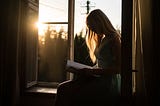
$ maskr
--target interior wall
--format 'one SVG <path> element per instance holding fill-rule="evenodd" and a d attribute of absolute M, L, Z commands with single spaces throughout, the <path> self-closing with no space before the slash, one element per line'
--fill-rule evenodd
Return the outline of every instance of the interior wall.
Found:
<path fill-rule="evenodd" d="M 153 31 L 152 35 L 153 37 L 153 50 L 154 48 L 153 53 L 154 53 L 153 58 L 154 58 L 153 67 L 152 73 L 153 77 L 152 76 L 153 82 L 152 80 L 153 85 L 151 86 L 153 86 L 151 90 L 151 93 L 154 95 L 150 95 L 153 97 L 152 100 L 154 104 L 152 105 L 160 105 L 159 99 L 158 101 L 157 98 L 160 98 L 160 91 L 159 87 L 160 83 L 159 80 L 160 82 L 160 73 L 159 69 L 160 65 L 160 45 L 159 47 L 160 43 L 160 2 L 158 0 L 154 0 L 153 2 L 152 0 L 153 8 L 152 6 L 153 12 L 152 11 L 153 27 Z"/>

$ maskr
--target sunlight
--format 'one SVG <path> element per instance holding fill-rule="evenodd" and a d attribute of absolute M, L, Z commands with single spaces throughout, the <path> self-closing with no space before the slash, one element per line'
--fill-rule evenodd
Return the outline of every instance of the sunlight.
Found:
<path fill-rule="evenodd" d="M 55 28 L 58 33 L 62 27 L 62 25 L 56 25 Z"/>
<path fill-rule="evenodd" d="M 40 36 L 44 36 L 45 34 L 44 33 L 45 27 L 42 23 L 38 21 L 37 23 L 36 21 L 36 26 L 38 29 L 38 35 Z"/>

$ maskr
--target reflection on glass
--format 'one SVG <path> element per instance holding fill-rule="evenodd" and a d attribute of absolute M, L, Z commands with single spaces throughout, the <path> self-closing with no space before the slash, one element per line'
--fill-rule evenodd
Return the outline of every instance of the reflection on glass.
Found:
<path fill-rule="evenodd" d="M 32 71 L 35 70 L 37 70 L 37 57 L 34 55 L 37 55 L 37 42 L 38 44 L 37 39 L 38 39 L 37 34 L 37 28 L 35 27 L 35 23 L 38 19 L 38 16 L 37 11 L 34 10 L 30 7 L 29 6 L 27 13 L 27 19 L 26 23 L 27 21 L 26 34 L 26 77 L 27 83 L 32 83 L 30 82 L 36 81 L 37 77 L 36 75 L 37 75 L 36 71 Z"/>
<path fill-rule="evenodd" d="M 68 0 L 39 0 L 39 22 L 49 22 L 49 23 L 50 24 L 38 24 L 39 34 L 39 62 L 38 69 L 39 67 L 38 77 L 38 81 L 45 82 L 60 82 L 64 80 L 66 76 L 66 74 L 64 71 L 65 61 L 67 56 L 68 34 L 68 23 L 67 25 L 68 19 Z M 60 24 L 61 22 L 65 22 L 67 24 Z M 51 25 L 50 22 L 55 23 Z M 59 24 L 55 24 L 56 23 L 58 23 Z"/>
<path fill-rule="evenodd" d="M 64 80 L 66 76 L 64 70 L 66 60 L 67 56 L 67 47 L 68 41 L 67 28 L 67 24 L 43 24 L 39 26 L 39 71 L 38 80 L 44 82 L 60 82 Z"/>
<path fill-rule="evenodd" d="M 45 44 L 45 42 L 46 36 L 50 38 L 50 39 L 59 38 L 66 40 L 68 39 L 67 32 L 67 24 L 44 24 L 38 23 L 39 35 L 39 42 L 42 42 L 40 43 Z"/>

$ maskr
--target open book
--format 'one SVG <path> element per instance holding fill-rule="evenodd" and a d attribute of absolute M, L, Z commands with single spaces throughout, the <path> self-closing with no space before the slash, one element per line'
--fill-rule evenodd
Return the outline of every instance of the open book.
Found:
<path fill-rule="evenodd" d="M 76 62 L 75 61 L 67 60 L 67 66 L 66 64 L 67 71 L 73 73 L 79 74 L 83 73 L 81 74 L 87 73 L 89 75 L 96 76 L 96 77 L 105 73 L 106 71 L 106 69 L 103 69 L 96 66 L 96 65 L 92 67 L 92 66 L 87 65 Z M 117 70 L 116 72 L 115 69 L 114 69 L 110 68 L 112 69 L 107 69 L 107 74 L 117 74 Z"/>
<path fill-rule="evenodd" d="M 102 69 L 98 68 L 93 66 L 94 67 L 90 66 L 76 62 L 75 61 L 67 60 L 67 66 L 66 64 L 67 70 L 67 71 L 72 73 L 79 74 L 84 74 L 85 72 L 85 75 L 89 75 L 96 76 L 96 77 L 102 74 L 101 71 L 102 73 Z"/>
<path fill-rule="evenodd" d="M 93 69 L 93 67 L 83 64 L 73 61 L 69 60 L 67 60 L 67 67 L 71 67 L 77 69 L 83 69 L 84 68 Z"/>

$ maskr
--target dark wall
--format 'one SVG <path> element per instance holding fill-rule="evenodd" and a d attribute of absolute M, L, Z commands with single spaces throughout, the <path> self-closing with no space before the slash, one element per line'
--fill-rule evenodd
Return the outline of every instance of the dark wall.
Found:
<path fill-rule="evenodd" d="M 27 0 L 5 0 L 0 3 L 0 11 L 1 15 L 0 20 L 0 106 L 38 106 L 36 105 L 43 106 L 49 106 L 53 105 L 54 101 L 54 95 L 50 94 L 26 94 L 23 87 L 25 86 L 24 79 L 25 66 L 24 43 L 26 39 L 25 38 L 25 26 L 26 20 L 25 22 L 26 13 L 25 9 L 26 3 Z"/>
<path fill-rule="evenodd" d="M 18 35 L 18 16 L 19 18 L 18 12 L 19 6 L 18 0 L 5 0 L 0 3 L 0 14 L 1 12 L 0 21 L 0 42 L 0 105 L 3 106 L 10 106 L 13 104 L 15 104 L 16 99 L 17 99 L 14 93 L 17 91 L 16 86 L 17 86 L 15 82 L 16 82 L 17 62 L 18 54 L 17 56 L 18 45 L 17 47 Z"/>
<path fill-rule="evenodd" d="M 152 14 L 153 28 L 152 26 L 153 30 L 153 34 L 152 32 L 153 40 L 153 51 L 154 55 L 153 53 L 154 62 L 152 63 L 153 65 L 153 69 L 151 71 L 151 75 L 154 75 L 150 78 L 152 79 L 151 85 L 149 85 L 150 89 L 151 87 L 150 92 L 149 96 L 153 99 L 151 99 L 152 105 L 158 105 L 156 104 L 160 105 L 160 102 L 156 99 L 159 98 L 160 98 L 160 91 L 159 87 L 160 83 L 159 84 L 160 78 L 160 70 L 159 72 L 160 64 L 160 45 L 159 47 L 160 43 L 160 4 L 159 0 L 155 0 L 153 1 L 151 0 L 153 4 L 152 7 L 153 5 L 152 10 L 153 10 Z"/>
<path fill-rule="evenodd" d="M 20 106 L 54 106 L 54 102 L 55 94 L 51 94 L 47 93 L 49 94 L 45 93 L 47 94 L 43 93 L 29 93 L 27 94 L 21 99 Z"/>

